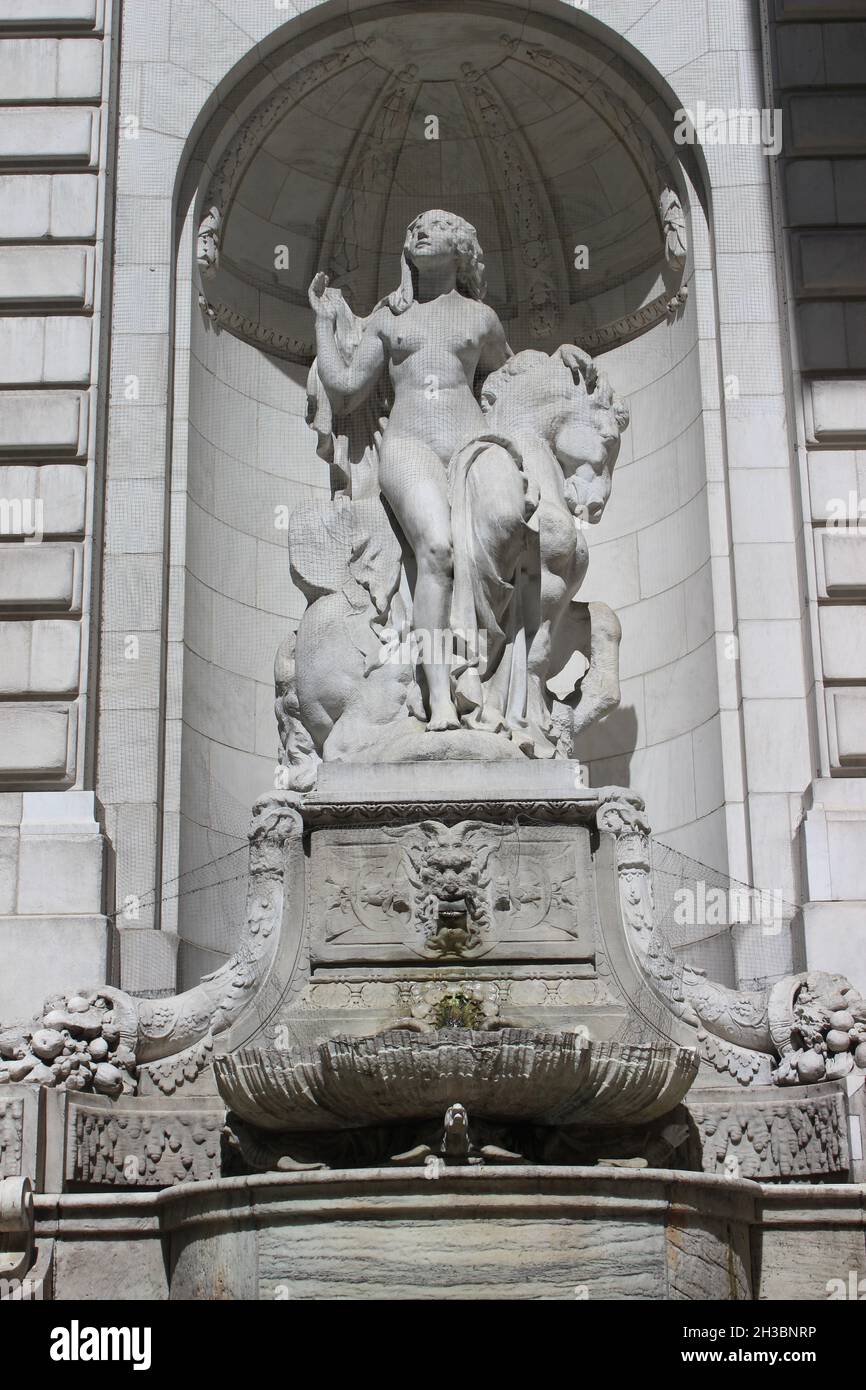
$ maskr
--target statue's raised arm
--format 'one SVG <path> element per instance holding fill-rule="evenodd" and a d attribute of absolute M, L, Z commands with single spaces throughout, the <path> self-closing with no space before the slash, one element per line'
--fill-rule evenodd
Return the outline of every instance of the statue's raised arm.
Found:
<path fill-rule="evenodd" d="M 376 492 L 376 459 L 379 434 L 389 406 L 385 348 L 377 331 L 376 312 L 368 319 L 355 316 L 340 290 L 330 286 L 326 275 L 319 271 L 309 286 L 308 297 L 314 312 L 317 354 L 307 379 L 307 422 L 317 435 L 317 453 L 332 466 L 332 488 L 351 496 L 369 495 Z"/>
<path fill-rule="evenodd" d="M 384 346 L 377 330 L 375 313 L 369 321 L 360 321 L 352 314 L 341 292 L 329 286 L 328 277 L 320 271 L 310 284 L 309 300 L 315 314 L 318 377 L 328 394 L 335 414 L 348 413 L 362 402 L 381 375 L 385 364 Z"/>

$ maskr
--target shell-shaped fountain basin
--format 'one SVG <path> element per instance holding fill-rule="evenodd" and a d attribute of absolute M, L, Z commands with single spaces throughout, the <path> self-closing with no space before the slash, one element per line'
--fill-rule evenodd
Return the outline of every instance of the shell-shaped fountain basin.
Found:
<path fill-rule="evenodd" d="M 668 1112 L 680 1102 L 698 1073 L 697 1052 L 671 1044 L 598 1042 L 577 1035 L 506 1028 L 496 1031 L 449 1029 L 420 1033 L 396 1029 L 370 1037 L 338 1036 L 304 1051 L 283 1051 L 250 1047 L 214 1059 L 219 1092 L 233 1113 L 257 1128 L 278 1131 L 334 1130 L 441 1116 L 449 1106 L 459 1101 L 473 1114 L 501 1122 L 599 1126 L 647 1123 Z"/>

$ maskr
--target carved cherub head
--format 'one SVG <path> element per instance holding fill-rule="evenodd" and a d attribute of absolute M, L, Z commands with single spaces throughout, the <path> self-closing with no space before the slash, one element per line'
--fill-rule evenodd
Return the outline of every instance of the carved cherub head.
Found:
<path fill-rule="evenodd" d="M 491 429 L 512 439 L 536 432 L 552 450 L 564 473 L 564 501 L 573 515 L 594 524 L 600 520 L 611 491 L 612 473 L 619 451 L 621 436 L 629 421 L 629 412 L 587 354 L 570 344 L 551 355 L 529 349 L 518 354 L 485 381 L 481 400 Z"/>

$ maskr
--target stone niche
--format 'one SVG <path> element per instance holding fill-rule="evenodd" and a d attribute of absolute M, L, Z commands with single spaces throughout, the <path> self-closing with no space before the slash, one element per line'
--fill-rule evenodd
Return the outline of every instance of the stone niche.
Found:
<path fill-rule="evenodd" d="M 243 844 L 249 805 L 274 778 L 273 659 L 277 645 L 300 619 L 305 601 L 288 577 L 285 519 L 297 506 L 326 498 L 333 478 L 305 421 L 305 383 L 315 347 L 306 290 L 315 271 L 325 270 L 357 315 L 367 313 L 400 279 L 399 253 L 407 223 L 425 207 L 445 207 L 475 224 L 484 253 L 488 295 L 515 352 L 575 341 L 597 358 L 632 410 L 615 471 L 615 502 L 592 532 L 587 597 L 608 600 L 623 623 L 621 707 L 596 729 L 586 730 L 577 752 L 593 782 L 644 787 L 655 832 L 720 871 L 729 869 L 723 800 L 694 257 L 707 229 L 688 150 L 672 145 L 670 118 L 645 80 L 599 39 L 537 13 L 515 26 L 501 13 L 471 6 L 459 14 L 413 9 L 317 35 L 273 55 L 267 71 L 249 71 L 234 98 L 237 119 L 209 151 L 182 251 L 182 288 L 177 341 L 189 342 L 186 525 L 176 556 L 186 575 L 177 871 L 186 874 Z M 243 883 L 229 868 L 226 883 L 209 892 L 206 875 L 180 904 L 181 980 L 189 985 L 233 947 L 223 925 L 242 911 Z"/>

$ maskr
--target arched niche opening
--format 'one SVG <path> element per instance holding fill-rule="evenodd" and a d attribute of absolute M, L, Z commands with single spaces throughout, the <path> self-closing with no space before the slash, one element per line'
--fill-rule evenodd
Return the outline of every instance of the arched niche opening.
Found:
<path fill-rule="evenodd" d="M 708 233 L 696 174 L 671 143 L 672 119 L 645 75 L 604 42 L 601 29 L 538 14 L 513 23 L 508 6 L 479 4 L 464 10 L 404 7 L 344 27 L 336 20 L 278 45 L 222 96 L 231 118 L 212 119 L 179 261 L 177 367 L 188 398 L 175 420 L 174 491 L 181 494 L 171 552 L 182 596 L 176 681 L 175 800 L 165 864 L 190 877 L 217 859 L 227 867 L 184 898 L 180 920 L 182 981 L 188 983 L 219 962 L 231 945 L 231 924 L 241 920 L 243 851 L 251 802 L 274 783 L 277 744 L 272 679 L 274 652 L 304 610 L 288 572 L 285 521 L 297 504 L 330 494 L 331 480 L 305 421 L 305 380 L 314 349 L 307 285 L 323 268 L 359 314 L 396 286 L 405 225 L 425 207 L 445 207 L 475 224 L 484 251 L 489 295 L 515 351 L 574 342 L 596 355 L 631 411 L 606 516 L 590 534 L 591 563 L 581 597 L 603 599 L 617 610 L 623 627 L 621 708 L 584 736 L 578 751 L 594 783 L 620 782 L 642 790 L 657 834 L 703 861 L 726 868 L 725 820 L 704 445 L 704 391 L 695 295 L 688 296 L 696 244 L 707 255 Z"/>

